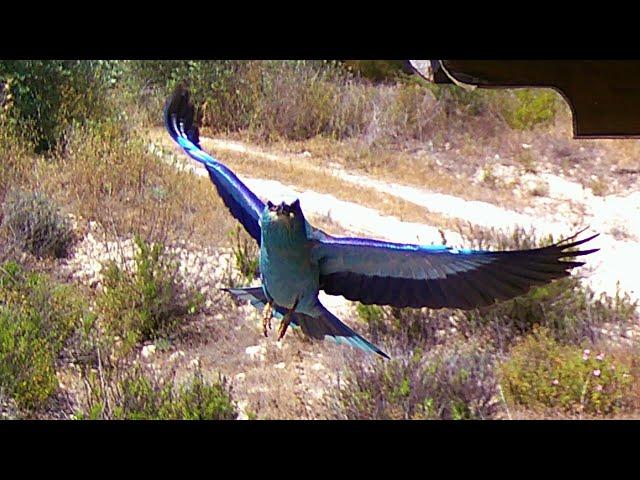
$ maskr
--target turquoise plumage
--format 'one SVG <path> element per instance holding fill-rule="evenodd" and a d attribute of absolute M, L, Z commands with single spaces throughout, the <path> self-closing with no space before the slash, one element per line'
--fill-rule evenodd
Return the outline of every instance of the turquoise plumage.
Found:
<path fill-rule="evenodd" d="M 317 298 L 320 290 L 364 303 L 402 307 L 460 308 L 467 309 L 485 306 L 523 294 L 532 286 L 541 285 L 570 274 L 568 270 L 580 266 L 583 262 L 561 260 L 591 253 L 598 249 L 573 250 L 598 235 L 571 242 L 577 235 L 543 248 L 513 251 L 456 250 L 445 246 L 427 246 L 404 244 L 359 238 L 334 237 L 310 225 L 305 218 L 298 199 L 291 203 L 265 204 L 239 180 L 233 172 L 200 148 L 197 128 L 194 122 L 194 110 L 186 89 L 179 87 L 166 104 L 164 114 L 166 129 L 188 155 L 204 165 L 226 206 L 260 246 L 261 287 L 227 290 L 233 295 L 263 309 L 265 336 L 273 314 L 282 320 L 278 338 L 283 336 L 289 324 L 300 327 L 305 334 L 316 339 L 328 338 L 389 358 L 385 353 L 356 333 L 327 310 Z"/>

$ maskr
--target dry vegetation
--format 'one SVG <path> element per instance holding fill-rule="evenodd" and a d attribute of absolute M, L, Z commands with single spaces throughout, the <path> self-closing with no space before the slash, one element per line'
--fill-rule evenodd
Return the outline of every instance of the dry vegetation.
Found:
<path fill-rule="evenodd" d="M 498 162 L 525 172 L 557 172 L 591 187 L 596 195 L 629 190 L 638 176 L 638 141 L 570 141 L 568 111 L 553 92 L 465 91 L 424 84 L 385 63 L 342 65 L 336 62 L 0 62 L 0 398 L 0 416 L 12 418 L 498 418 L 635 417 L 640 410 L 640 376 L 636 306 L 627 296 L 600 297 L 573 278 L 534 291 L 517 300 L 478 311 L 392 309 L 337 303 L 331 307 L 357 329 L 394 355 L 388 363 L 330 343 L 312 343 L 293 330 L 281 343 L 261 336 L 258 313 L 248 306 L 236 304 L 218 288 L 253 282 L 256 250 L 229 215 L 208 179 L 174 167 L 149 148 L 153 142 L 175 152 L 158 128 L 162 103 L 175 82 L 188 77 L 208 133 L 261 144 L 252 153 L 210 149 L 241 175 L 274 180 L 361 203 L 402 219 L 454 229 L 454 221 L 392 196 L 350 184 L 322 172 L 331 164 L 382 179 L 518 208 L 526 206 L 527 198 L 514 199 L 511 186 L 491 169 Z M 492 248 L 523 248 L 550 241 L 516 229 L 513 237 L 468 226 L 460 234 Z M 332 233 L 345 233 L 327 219 L 312 220 Z M 542 186 L 531 195 L 545 196 Z M 277 152 L 277 162 L 265 156 Z"/>

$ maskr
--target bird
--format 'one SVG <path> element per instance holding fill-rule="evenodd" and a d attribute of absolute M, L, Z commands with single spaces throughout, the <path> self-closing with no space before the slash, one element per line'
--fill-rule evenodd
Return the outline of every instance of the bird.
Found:
<path fill-rule="evenodd" d="M 223 289 L 240 301 L 248 301 L 262 312 L 263 335 L 267 336 L 274 316 L 279 319 L 278 340 L 283 338 L 289 325 L 301 329 L 304 334 L 313 339 L 330 339 L 389 359 L 388 355 L 341 321 L 322 304 L 318 297 L 320 291 L 364 304 L 386 305 L 401 308 L 407 307 L 452 308 L 467 310 L 487 306 L 525 294 L 529 289 L 569 275 L 571 270 L 585 264 L 574 258 L 596 252 L 597 248 L 582 250 L 576 248 L 595 238 L 596 234 L 580 240 L 576 239 L 584 230 L 548 246 L 521 250 L 497 251 L 453 248 L 445 245 L 426 245 L 399 243 L 367 238 L 333 236 L 311 225 L 306 219 L 299 200 L 265 203 L 236 176 L 233 171 L 201 148 L 198 127 L 195 122 L 195 108 L 185 85 L 179 84 L 165 104 L 164 115 L 165 127 L 172 138 L 186 154 L 204 166 L 219 195 L 231 214 L 259 245 L 260 286 Z"/>

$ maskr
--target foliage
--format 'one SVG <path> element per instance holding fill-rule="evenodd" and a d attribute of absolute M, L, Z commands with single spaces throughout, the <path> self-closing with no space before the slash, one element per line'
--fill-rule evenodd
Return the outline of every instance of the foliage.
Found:
<path fill-rule="evenodd" d="M 64 284 L 57 284 L 44 274 L 25 272 L 17 263 L 9 262 L 0 267 L 0 388 L 5 390 L 15 401 L 19 408 L 29 411 L 43 407 L 56 390 L 58 385 L 55 369 L 55 364 L 64 345 L 74 330 L 87 319 L 85 304 L 74 288 Z"/>
<path fill-rule="evenodd" d="M 8 229 L 11 239 L 22 249 L 40 257 L 48 257 L 61 258 L 66 256 L 74 239 L 74 235 L 70 222 L 61 214 L 57 205 L 45 195 L 39 192 L 30 192 L 19 190 L 12 190 L 8 195 L 3 207 L 4 226 Z"/>
<path fill-rule="evenodd" d="M 254 240 L 245 233 L 237 226 L 236 231 L 231 231 L 230 235 L 232 239 L 232 251 L 235 261 L 236 267 L 240 272 L 244 280 L 249 283 L 259 276 L 259 250 Z"/>
<path fill-rule="evenodd" d="M 377 360 L 373 365 L 354 358 L 349 364 L 344 384 L 336 393 L 335 415 L 349 419 L 469 419 L 492 418 L 498 413 L 499 404 L 496 400 L 497 385 L 492 372 L 492 356 L 477 345 L 456 343 L 434 349 L 426 353 L 419 349 L 408 355 L 397 355 L 388 361 Z"/>
<path fill-rule="evenodd" d="M 345 67 L 350 71 L 356 73 L 360 76 L 371 80 L 377 82 L 389 81 L 393 82 L 403 77 L 408 70 L 406 61 L 398 60 L 347 60 L 343 62 Z"/>
<path fill-rule="evenodd" d="M 558 103 L 558 94 L 552 90 L 529 89 L 517 89 L 513 94 L 513 101 L 503 103 L 502 113 L 508 125 L 512 128 L 519 130 L 529 130 L 538 125 L 543 125 L 548 123 L 554 119 L 556 114 Z"/>
<path fill-rule="evenodd" d="M 148 244 L 139 237 L 135 237 L 136 250 L 133 268 L 123 268 L 114 261 L 107 263 L 104 275 L 103 290 L 96 302 L 97 313 L 108 337 L 117 337 L 122 340 L 122 348 L 126 352 L 139 341 L 169 335 L 186 316 L 194 314 L 202 301 L 202 296 L 186 290 L 183 286 L 179 274 L 179 265 L 165 250 L 164 246 L 158 243 Z"/>
<path fill-rule="evenodd" d="M 4 90 L 2 105 L 6 117 L 21 130 L 27 132 L 37 152 L 44 152 L 52 149 L 63 137 L 66 129 L 74 122 L 82 122 L 92 119 L 101 118 L 111 114 L 108 98 L 108 93 L 119 77 L 121 65 L 113 61 L 85 61 L 67 60 L 63 61 L 45 60 L 27 60 L 25 61 L 0 61 L 0 83 Z"/>
<path fill-rule="evenodd" d="M 572 414 L 607 415 L 618 412 L 623 405 L 631 384 L 631 379 L 627 368 L 604 354 L 574 346 L 559 344 L 546 328 L 535 328 L 532 333 L 520 341 L 513 349 L 509 359 L 502 364 L 499 369 L 500 380 L 507 399 L 510 403 L 533 409 L 556 409 Z"/>
<path fill-rule="evenodd" d="M 201 371 L 196 371 L 187 381 L 175 387 L 173 377 L 145 373 L 142 367 L 137 365 L 121 372 L 109 372 L 114 375 L 105 382 L 101 381 L 99 374 L 92 371 L 85 374 L 87 389 L 87 397 L 84 411 L 78 413 L 77 418 L 102 419 L 154 420 L 231 420 L 237 418 L 237 409 L 231 394 L 231 388 L 226 379 L 221 376 L 218 381 L 212 383 L 205 380 Z"/>

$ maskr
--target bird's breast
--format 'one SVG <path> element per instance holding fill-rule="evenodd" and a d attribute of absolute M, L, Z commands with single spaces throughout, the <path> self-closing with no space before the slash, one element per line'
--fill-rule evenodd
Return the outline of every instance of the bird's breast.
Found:
<path fill-rule="evenodd" d="M 311 247 L 306 238 L 299 242 L 281 241 L 280 237 L 273 238 L 263 233 L 260 252 L 260 269 L 263 283 L 269 294 L 277 304 L 286 307 L 291 307 L 298 297 L 300 301 L 298 311 L 307 303 L 311 304 L 315 302 L 319 288 L 319 268 L 317 263 L 311 260 Z"/>

